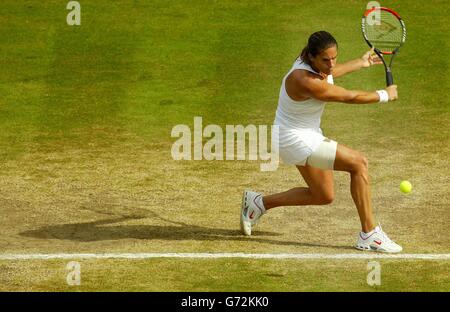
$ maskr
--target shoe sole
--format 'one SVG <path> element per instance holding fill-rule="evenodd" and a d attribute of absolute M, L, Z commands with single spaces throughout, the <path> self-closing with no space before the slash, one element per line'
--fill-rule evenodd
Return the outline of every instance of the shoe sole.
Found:
<path fill-rule="evenodd" d="M 384 249 L 374 249 L 369 246 L 367 246 L 355 245 L 354 247 L 359 250 L 366 251 L 376 252 L 383 253 L 398 253 L 402 251 L 403 250 L 397 251 L 388 251 Z"/>
<path fill-rule="evenodd" d="M 244 222 L 243 212 L 245 208 L 245 203 L 246 195 L 247 191 L 244 191 L 243 193 L 241 206 L 240 219 L 240 225 L 242 233 L 247 236 L 251 236 L 251 224 L 250 226 L 250 230 L 248 231 L 246 231 L 245 220 Z"/>

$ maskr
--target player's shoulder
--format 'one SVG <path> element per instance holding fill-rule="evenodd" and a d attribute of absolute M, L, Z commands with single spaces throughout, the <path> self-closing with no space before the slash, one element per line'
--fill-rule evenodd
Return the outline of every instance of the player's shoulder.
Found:
<path fill-rule="evenodd" d="M 305 69 L 295 69 L 290 73 L 291 78 L 299 82 L 306 82 L 319 81 L 323 80 L 323 77 L 317 74 L 312 72 Z"/>
<path fill-rule="evenodd" d="M 317 74 L 303 69 L 297 69 L 292 71 L 288 78 L 290 80 L 294 82 L 298 85 L 303 87 L 306 88 L 323 84 L 324 82 L 324 78 Z"/>

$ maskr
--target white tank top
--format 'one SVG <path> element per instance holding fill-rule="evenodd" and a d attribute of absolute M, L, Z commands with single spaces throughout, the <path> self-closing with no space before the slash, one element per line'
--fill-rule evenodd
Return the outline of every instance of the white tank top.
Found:
<path fill-rule="evenodd" d="M 321 118 L 325 106 L 325 102 L 312 98 L 301 101 L 295 101 L 291 99 L 287 93 L 285 85 L 285 80 L 292 71 L 299 69 L 306 70 L 318 74 L 311 66 L 305 63 L 299 58 L 294 63 L 290 71 L 285 76 L 282 81 L 282 84 L 280 89 L 278 105 L 274 124 L 286 129 L 312 130 L 321 134 L 323 133 L 320 128 Z M 327 83 L 334 84 L 332 75 L 327 75 Z"/>

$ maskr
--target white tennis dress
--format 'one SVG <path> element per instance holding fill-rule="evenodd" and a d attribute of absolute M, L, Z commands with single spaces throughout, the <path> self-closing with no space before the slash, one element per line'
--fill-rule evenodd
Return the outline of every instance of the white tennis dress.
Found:
<path fill-rule="evenodd" d="M 325 139 L 320 128 L 321 118 L 325 106 L 325 102 L 311 98 L 302 101 L 295 101 L 291 99 L 287 93 L 285 86 L 285 80 L 292 71 L 299 69 L 306 70 L 318 74 L 309 65 L 305 63 L 299 58 L 294 63 L 291 69 L 285 76 L 282 81 L 274 124 L 279 126 L 279 154 L 284 163 L 289 164 L 304 164 L 306 160 L 319 146 Z M 327 83 L 334 84 L 332 75 L 327 75 Z"/>

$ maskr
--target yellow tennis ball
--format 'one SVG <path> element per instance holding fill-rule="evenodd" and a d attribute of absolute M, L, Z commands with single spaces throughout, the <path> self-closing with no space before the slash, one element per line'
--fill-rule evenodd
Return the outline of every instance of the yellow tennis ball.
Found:
<path fill-rule="evenodd" d="M 401 192 L 406 193 L 410 193 L 412 189 L 412 184 L 408 181 L 402 181 L 400 184 L 400 188 Z"/>

